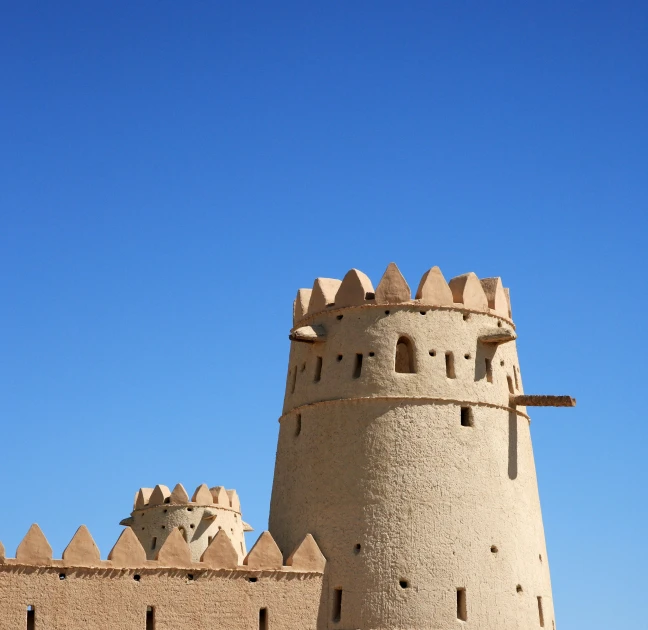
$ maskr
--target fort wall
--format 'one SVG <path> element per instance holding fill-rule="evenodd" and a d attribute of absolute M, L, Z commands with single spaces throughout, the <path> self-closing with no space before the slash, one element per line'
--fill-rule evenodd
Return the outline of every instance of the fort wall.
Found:
<path fill-rule="evenodd" d="M 201 562 L 192 562 L 188 544 L 177 529 L 160 549 L 158 561 L 146 560 L 146 554 L 131 530 L 127 528 L 106 560 L 101 560 L 94 542 L 85 528 L 81 527 L 60 560 L 52 559 L 49 545 L 37 526 L 33 526 L 16 553 L 16 559 L 0 557 L 0 630 L 176 630 L 184 627 L 199 630 L 267 630 L 271 628 L 298 630 L 316 628 L 325 561 L 312 537 L 307 537 L 287 560 L 266 531 L 241 564 L 237 564 L 236 552 L 223 532 L 217 535 Z"/>

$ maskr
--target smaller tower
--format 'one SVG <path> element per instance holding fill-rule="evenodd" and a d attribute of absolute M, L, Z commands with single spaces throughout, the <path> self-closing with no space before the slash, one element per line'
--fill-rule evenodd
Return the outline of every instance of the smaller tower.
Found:
<path fill-rule="evenodd" d="M 239 557 L 240 564 L 247 554 L 244 533 L 253 530 L 242 518 L 239 498 L 235 490 L 228 490 L 220 486 L 209 488 L 204 483 L 198 487 L 190 500 L 185 488 L 179 482 L 171 492 L 167 486 L 158 485 L 154 488 L 141 488 L 135 496 L 134 507 L 130 517 L 122 520 L 119 524 L 131 527 L 146 551 L 147 559 L 155 559 L 164 542 L 174 529 L 179 529 L 190 547 L 193 561 L 198 562 L 206 549 L 218 532 L 222 529 L 230 539 Z"/>

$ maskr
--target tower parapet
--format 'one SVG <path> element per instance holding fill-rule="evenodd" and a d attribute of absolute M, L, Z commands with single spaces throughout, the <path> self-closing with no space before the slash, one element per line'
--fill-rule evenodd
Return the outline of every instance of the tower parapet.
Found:
<path fill-rule="evenodd" d="M 199 485 L 190 499 L 182 484 L 177 484 L 171 492 L 167 486 L 158 485 L 154 488 L 141 488 L 135 495 L 134 507 L 131 515 L 119 523 L 131 527 L 145 550 L 147 559 L 155 559 L 160 549 L 172 532 L 178 529 L 190 547 L 192 560 L 197 562 L 220 530 L 225 532 L 236 550 L 237 560 L 241 562 L 246 555 L 244 532 L 253 531 L 251 527 L 242 520 L 240 501 L 235 490 L 227 490 L 220 486 L 209 488 L 206 484 Z"/>

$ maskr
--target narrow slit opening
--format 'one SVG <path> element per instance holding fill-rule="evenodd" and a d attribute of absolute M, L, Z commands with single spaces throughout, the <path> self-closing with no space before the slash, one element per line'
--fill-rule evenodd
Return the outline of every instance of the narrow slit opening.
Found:
<path fill-rule="evenodd" d="M 332 618 L 333 622 L 339 622 L 341 618 L 342 600 L 342 590 L 343 589 L 339 588 L 334 589 L 333 606 L 333 613 Z"/>
<path fill-rule="evenodd" d="M 519 391 L 520 387 L 519 385 L 518 370 L 517 366 L 513 366 L 513 370 L 515 382 L 515 389 Z"/>
<path fill-rule="evenodd" d="M 395 371 L 398 373 L 415 373 L 414 358 L 414 352 L 412 343 L 410 339 L 402 335 L 397 341 L 395 355 Z"/>
<path fill-rule="evenodd" d="M 363 354 L 356 354 L 354 369 L 353 378 L 358 378 L 361 376 L 363 359 Z"/>
<path fill-rule="evenodd" d="M 457 376 L 455 374 L 454 361 L 454 356 L 452 352 L 446 352 L 445 355 L 446 374 L 447 378 L 453 379 Z"/>
<path fill-rule="evenodd" d="M 467 611 L 466 592 L 466 588 L 457 588 L 457 618 L 463 621 L 467 621 Z"/>
<path fill-rule="evenodd" d="M 321 379 L 322 366 L 323 360 L 321 356 L 317 356 L 319 357 L 316 357 L 316 363 L 314 377 L 314 382 L 319 382 Z"/>
<path fill-rule="evenodd" d="M 148 606 L 146 612 L 146 630 L 155 630 L 155 608 L 151 606 Z"/>
<path fill-rule="evenodd" d="M 151 550 L 155 550 L 157 545 L 157 537 L 152 537 L 151 544 Z"/>
<path fill-rule="evenodd" d="M 539 622 L 540 627 L 544 627 L 544 617 L 542 601 L 542 597 L 538 595 L 537 600 L 538 604 Z"/>
<path fill-rule="evenodd" d="M 297 374 L 297 366 L 295 366 L 292 373 L 291 378 L 291 393 L 295 393 Z"/>
<path fill-rule="evenodd" d="M 487 358 L 485 358 L 485 364 L 486 378 L 488 383 L 492 383 L 493 381 L 492 364 L 491 359 Z"/>
<path fill-rule="evenodd" d="M 261 608 L 259 611 L 259 630 L 268 630 L 268 625 L 269 621 L 268 610 L 267 608 Z"/>
<path fill-rule="evenodd" d="M 297 414 L 296 419 L 296 423 L 295 436 L 299 436 L 301 432 L 302 428 L 302 416 L 301 414 Z"/>
<path fill-rule="evenodd" d="M 461 426 L 468 427 L 473 427 L 473 422 L 472 409 L 469 407 L 461 407 L 460 418 Z"/>
<path fill-rule="evenodd" d="M 27 630 L 35 630 L 35 607 L 30 604 L 27 608 L 26 626 Z"/>
<path fill-rule="evenodd" d="M 513 383 L 512 379 L 510 375 L 507 375 L 507 381 L 509 392 L 510 394 L 514 394 Z"/>

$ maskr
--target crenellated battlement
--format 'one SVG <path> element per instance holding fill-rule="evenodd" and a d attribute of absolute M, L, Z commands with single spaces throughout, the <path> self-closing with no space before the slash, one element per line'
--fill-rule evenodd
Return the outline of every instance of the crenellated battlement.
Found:
<path fill-rule="evenodd" d="M 86 525 L 80 526 L 63 552 L 61 559 L 55 559 L 50 544 L 38 525 L 33 524 L 19 545 L 14 558 L 6 558 L 4 547 L 0 542 L 0 571 L 20 570 L 28 567 L 61 570 L 60 579 L 66 579 L 65 569 L 108 571 L 115 569 L 146 570 L 149 574 L 159 572 L 167 573 L 171 570 L 192 570 L 192 576 L 196 577 L 196 571 L 228 571 L 241 574 L 264 572 L 291 573 L 323 573 L 326 561 L 314 539 L 309 533 L 287 557 L 279 548 L 269 532 L 263 532 L 241 563 L 235 549 L 226 533 L 222 530 L 216 535 L 198 561 L 192 560 L 190 547 L 178 528 L 172 531 L 153 559 L 147 559 L 146 552 L 130 527 L 124 529 L 106 559 L 101 559 L 100 552 Z"/>
<path fill-rule="evenodd" d="M 106 559 L 102 559 L 99 550 L 87 528 L 81 525 L 59 559 L 53 557 L 51 546 L 37 524 L 33 524 L 19 545 L 14 558 L 7 558 L 0 543 L 0 629 L 63 629 L 106 630 L 172 628 L 192 628 L 196 630 L 248 630 L 265 626 L 259 622 L 270 620 L 273 627 L 289 630 L 315 630 L 326 561 L 312 535 L 305 536 L 290 555 L 286 555 L 289 550 L 281 550 L 268 532 L 262 533 L 250 552 L 241 560 L 226 532 L 219 531 L 199 559 L 192 559 L 192 550 L 179 529 L 174 529 L 151 560 L 130 526 L 124 529 Z"/>
<path fill-rule="evenodd" d="M 293 326 L 306 324 L 316 315 L 323 312 L 356 307 L 378 307 L 386 305 L 408 305 L 433 309 L 449 309 L 484 313 L 508 320 L 512 326 L 512 320 L 509 290 L 504 287 L 500 277 L 480 279 L 472 272 L 460 275 L 447 282 L 439 268 L 435 266 L 425 272 L 420 281 L 413 300 L 410 287 L 395 263 L 390 263 L 375 290 L 369 277 L 358 269 L 351 269 L 342 280 L 318 277 L 314 282 L 312 289 L 299 289 L 293 307 Z"/>
<path fill-rule="evenodd" d="M 456 401 L 464 405 L 493 405 L 505 410 L 511 407 L 510 398 L 523 393 L 515 341 L 517 337 L 510 313 L 508 296 L 500 278 L 479 279 L 474 273 L 460 275 L 447 282 L 438 267 L 430 268 L 421 278 L 414 298 L 407 282 L 395 264 L 390 262 L 375 291 L 369 278 L 359 270 L 351 269 L 342 281 L 318 278 L 311 291 L 300 289 L 294 306 L 295 323 L 290 332 L 291 345 L 284 414 L 324 401 L 386 398 L 420 400 Z"/>
<path fill-rule="evenodd" d="M 182 484 L 178 483 L 172 491 L 165 485 L 158 485 L 153 488 L 140 488 L 135 495 L 133 510 L 140 510 L 154 507 L 171 506 L 199 505 L 208 507 L 215 505 L 222 509 L 230 509 L 236 512 L 241 513 L 240 499 L 235 489 L 226 490 L 223 486 L 217 486 L 210 488 L 205 484 L 198 485 L 191 498 Z"/>

